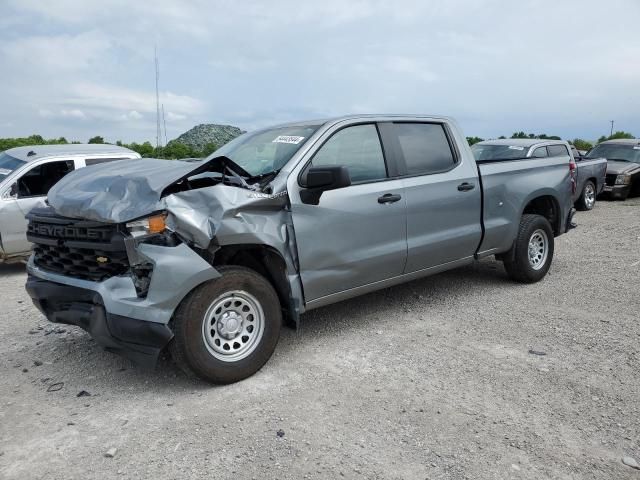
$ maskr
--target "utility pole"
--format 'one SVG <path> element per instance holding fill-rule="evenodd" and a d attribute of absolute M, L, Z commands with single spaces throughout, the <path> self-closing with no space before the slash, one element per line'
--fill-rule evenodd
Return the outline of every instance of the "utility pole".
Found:
<path fill-rule="evenodd" d="M 612 120 L 610 121 L 611 125 L 610 136 L 613 136 L 614 122 L 614 120 Z"/>
<path fill-rule="evenodd" d="M 157 47 L 154 47 L 155 69 L 155 77 L 156 99 L 157 127 L 156 136 L 156 147 L 158 151 L 161 146 L 162 142 L 161 122 L 160 115 L 159 88 L 159 65 L 157 53 Z"/>
<path fill-rule="evenodd" d="M 165 115 L 164 104 L 162 104 L 162 115 L 164 127 L 164 145 L 166 146 L 168 143 L 167 138 L 166 119 Z"/>

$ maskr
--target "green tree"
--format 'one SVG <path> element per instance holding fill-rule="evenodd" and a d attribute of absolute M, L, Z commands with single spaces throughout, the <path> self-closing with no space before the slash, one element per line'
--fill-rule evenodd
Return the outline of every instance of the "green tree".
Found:
<path fill-rule="evenodd" d="M 101 136 L 95 136 L 91 138 L 88 141 L 89 144 L 104 144 L 104 138 Z"/>
<path fill-rule="evenodd" d="M 591 143 L 585 140 L 579 138 L 575 138 L 572 142 L 573 145 L 579 150 L 590 150 L 593 146 Z"/>
<path fill-rule="evenodd" d="M 623 131 L 616 131 L 616 132 L 609 136 L 602 136 L 598 139 L 598 143 L 608 140 L 621 139 L 635 139 L 636 137 L 631 133 Z"/>
<path fill-rule="evenodd" d="M 468 144 L 471 146 L 479 142 L 484 141 L 484 139 L 476 136 L 472 137 L 466 137 Z"/>
<path fill-rule="evenodd" d="M 200 155 L 194 155 L 197 156 L 207 157 L 218 149 L 218 146 L 214 143 L 210 142 L 205 145 L 203 149 L 200 153 Z"/>
<path fill-rule="evenodd" d="M 171 141 L 166 145 L 161 153 L 164 158 L 173 159 L 179 159 L 193 157 L 199 155 L 192 148 L 185 144 L 175 141 Z"/>

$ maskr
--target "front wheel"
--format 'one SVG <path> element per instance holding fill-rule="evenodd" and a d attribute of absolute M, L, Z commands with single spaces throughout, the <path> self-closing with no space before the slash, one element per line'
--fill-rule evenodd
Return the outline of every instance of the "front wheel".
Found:
<path fill-rule="evenodd" d="M 219 267 L 222 276 L 198 286 L 183 301 L 174 314 L 173 323 L 174 338 L 170 345 L 170 351 L 175 362 L 185 372 L 216 384 L 228 384 L 247 378 L 256 372 L 268 361 L 276 347 L 282 323 L 281 309 L 277 295 L 271 284 L 263 277 L 251 269 L 240 267 Z"/>
<path fill-rule="evenodd" d="M 586 211 L 591 210 L 594 208 L 596 200 L 596 187 L 592 181 L 587 181 L 584 186 L 583 190 L 579 199 L 578 200 L 576 205 L 579 210 Z"/>
<path fill-rule="evenodd" d="M 533 283 L 542 279 L 548 271 L 552 261 L 554 250 L 554 240 L 553 231 L 549 222 L 546 218 L 539 215 L 525 214 L 521 219 L 516 240 L 512 248 L 504 257 L 504 266 L 511 279 L 523 283 Z"/>

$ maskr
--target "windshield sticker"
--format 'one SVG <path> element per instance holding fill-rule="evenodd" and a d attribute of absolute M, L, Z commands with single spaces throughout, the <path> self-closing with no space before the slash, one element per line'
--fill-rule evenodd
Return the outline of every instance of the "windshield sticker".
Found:
<path fill-rule="evenodd" d="M 509 146 L 508 148 L 512 150 L 516 150 L 520 151 L 524 150 L 524 147 L 518 146 Z"/>
<path fill-rule="evenodd" d="M 300 143 L 306 137 L 298 136 L 289 136 L 281 135 L 276 138 L 271 142 L 274 143 L 279 143 L 294 144 L 296 145 Z"/>
<path fill-rule="evenodd" d="M 0 168 L 0 175 L 9 175 L 11 172 L 11 170 L 3 169 Z"/>
<path fill-rule="evenodd" d="M 640 150 L 640 145 L 636 146 L 634 146 L 633 149 L 636 150 Z"/>

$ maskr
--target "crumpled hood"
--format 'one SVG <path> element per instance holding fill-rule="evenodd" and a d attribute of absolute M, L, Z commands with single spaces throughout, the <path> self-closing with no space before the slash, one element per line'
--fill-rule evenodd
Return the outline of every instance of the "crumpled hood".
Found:
<path fill-rule="evenodd" d="M 149 159 L 115 161 L 94 166 L 82 168 L 66 176 L 49 191 L 48 202 L 57 214 L 67 217 L 84 219 L 110 223 L 121 223 L 150 214 L 163 208 L 161 200 L 163 191 L 168 187 L 183 178 L 203 172 L 220 172 L 229 167 L 241 175 L 250 175 L 227 157 L 221 156 L 207 160 L 195 162 Z"/>
<path fill-rule="evenodd" d="M 49 191 L 48 201 L 58 215 L 112 223 L 119 223 L 133 219 L 157 210 L 162 191 L 168 186 L 201 166 L 203 162 L 187 162 L 152 159 L 116 161 L 79 169 L 64 177 Z"/>
<path fill-rule="evenodd" d="M 607 167 L 606 174 L 621 174 L 626 173 L 630 171 L 635 170 L 640 168 L 640 164 L 636 163 L 627 162 L 621 161 L 609 160 L 607 163 Z"/>

